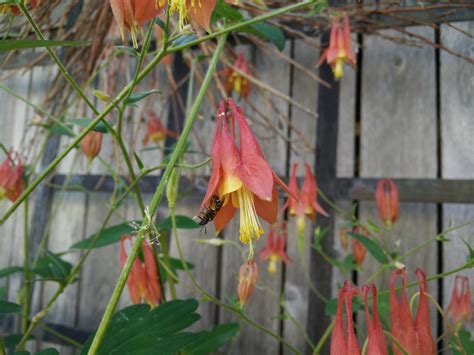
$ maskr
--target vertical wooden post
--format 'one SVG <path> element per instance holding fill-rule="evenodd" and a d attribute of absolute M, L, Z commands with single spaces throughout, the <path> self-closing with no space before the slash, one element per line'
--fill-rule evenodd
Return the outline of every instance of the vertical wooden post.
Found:
<path fill-rule="evenodd" d="M 316 136 L 315 173 L 318 179 L 319 187 L 331 200 L 335 200 L 336 158 L 337 151 L 339 83 L 335 80 L 329 64 L 322 64 L 319 75 L 321 79 L 331 84 L 330 88 L 320 84 L 318 95 L 318 122 L 316 130 Z M 329 317 L 325 316 L 325 302 L 314 295 L 310 294 L 307 326 L 309 335 L 313 342 L 317 343 L 329 325 Z M 310 268 L 311 282 L 328 300 L 331 296 L 332 266 L 325 262 L 321 256 L 312 250 L 310 258 Z M 318 225 L 322 230 L 326 230 L 327 234 L 321 244 L 327 254 L 333 255 L 333 247 L 334 214 L 328 217 L 322 217 L 318 219 Z M 326 32 L 322 37 L 322 43 L 328 43 L 330 33 Z"/>

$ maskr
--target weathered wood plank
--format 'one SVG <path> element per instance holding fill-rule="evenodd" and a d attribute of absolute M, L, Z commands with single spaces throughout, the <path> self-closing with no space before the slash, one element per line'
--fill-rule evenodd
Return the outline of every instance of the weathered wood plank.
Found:
<path fill-rule="evenodd" d="M 474 161 L 474 124 L 473 120 L 474 104 L 472 99 L 474 91 L 474 70 L 473 66 L 444 52 L 441 52 L 440 68 L 441 88 L 441 127 L 442 177 L 453 179 L 474 179 Z M 460 265 L 466 259 L 467 249 L 461 238 L 470 244 L 474 245 L 474 226 L 470 226 L 451 233 L 448 236 L 451 242 L 443 244 L 443 271 L 447 271 Z M 474 57 L 474 40 L 468 37 L 454 29 L 444 25 L 441 29 L 441 43 L 468 56 Z M 443 228 L 459 224 L 474 218 L 474 206 L 455 204 L 443 204 Z M 445 309 L 451 298 L 454 275 L 443 279 L 443 305 Z M 474 33 L 474 21 L 456 25 L 461 29 L 470 33 Z M 474 275 L 472 271 L 466 270 L 460 274 L 469 277 L 471 290 L 474 284 Z M 473 333 L 474 329 L 474 322 L 466 328 Z"/>
<path fill-rule="evenodd" d="M 420 178 L 435 178 L 437 169 L 436 150 L 436 93 L 434 49 L 402 46 L 371 36 L 365 36 L 362 79 L 361 150 L 361 176 Z M 436 235 L 437 229 L 436 208 L 434 204 L 420 204 L 402 203 L 400 207 L 400 217 L 390 233 L 386 233 L 382 240 L 389 245 L 400 241 L 402 252 Z M 421 268 L 429 275 L 437 273 L 437 248 L 435 243 L 423 249 L 416 256 L 405 261 L 408 270 L 409 280 L 415 280 L 415 268 Z M 359 284 L 364 283 L 380 266 L 368 255 L 364 263 L 363 271 L 359 275 Z M 369 217 L 381 225 L 373 203 L 360 203 L 360 218 L 363 222 Z M 412 28 L 414 33 L 433 39 L 434 35 L 433 30 L 428 28 Z M 384 279 L 378 279 L 377 284 L 385 290 L 390 275 L 386 274 Z M 434 334 L 436 334 L 436 314 L 433 309 L 431 313 Z M 431 284 L 429 290 L 433 290 L 437 287 Z M 386 34 L 394 34 L 388 30 Z"/>
<path fill-rule="evenodd" d="M 298 252 L 297 231 L 295 219 L 290 217 L 288 227 L 287 253 L 292 261 L 286 266 L 284 290 L 285 294 L 285 309 L 296 321 L 298 325 L 290 319 L 286 319 L 283 323 L 283 337 L 289 339 L 296 348 L 302 352 L 307 348 L 305 336 L 308 311 L 308 282 L 310 247 L 312 240 L 312 224 L 310 220 L 306 220 L 305 243 L 306 247 L 303 256 Z M 291 143 L 290 158 L 291 164 L 299 163 L 298 177 L 304 177 L 304 163 L 308 162 L 312 166 L 314 159 L 314 149 L 316 136 L 306 134 L 310 132 L 315 132 L 317 121 L 314 117 L 307 114 L 296 108 L 292 107 L 291 116 L 291 124 L 296 131 L 292 130 L 290 138 Z M 292 98 L 305 106 L 315 111 L 318 92 L 318 83 L 305 73 L 293 66 L 292 91 Z M 315 48 L 308 45 L 301 40 L 294 40 L 293 45 L 294 60 L 310 70 L 314 65 L 319 55 L 319 51 Z M 293 354 L 291 350 L 284 348 L 283 354 Z M 305 143 L 300 136 L 302 132 L 304 136 Z M 306 144 L 312 145 L 310 149 Z"/>
<path fill-rule="evenodd" d="M 285 176 L 287 167 L 287 142 L 278 135 L 287 136 L 287 127 L 283 120 L 288 116 L 288 103 L 280 99 L 272 97 L 266 91 L 263 96 L 249 99 L 250 105 L 258 109 L 265 117 L 260 115 L 244 106 L 244 110 L 253 123 L 252 128 L 261 141 L 262 148 L 271 165 L 279 176 Z M 280 334 L 280 320 L 273 317 L 279 317 L 280 311 L 278 296 L 282 286 L 281 266 L 275 275 L 268 274 L 266 264 L 259 263 L 260 283 L 263 287 L 256 290 L 245 308 L 246 313 L 253 319 L 276 333 Z M 289 94 L 290 74 L 290 65 L 275 56 L 270 56 L 261 49 L 256 47 L 254 55 L 254 63 L 255 73 L 259 79 L 263 79 L 265 83 L 287 95 Z M 231 346 L 231 351 L 240 354 L 278 353 L 280 344 L 274 339 L 245 324 L 242 324 L 240 336 Z M 239 269 L 243 262 L 239 252 L 236 248 L 227 245 L 223 251 L 222 264 L 221 299 L 225 300 L 228 296 L 236 296 Z M 238 242 L 239 230 L 239 221 L 237 215 L 224 231 L 224 238 L 233 240 Z M 258 259 L 258 251 L 264 247 L 268 231 L 265 221 L 263 223 L 266 232 L 255 245 L 256 257 Z M 221 310 L 221 318 L 222 322 L 236 321 L 235 317 Z M 284 54 L 289 55 L 290 44 L 287 40 Z M 247 340 L 255 338 L 257 333 L 259 341 L 251 342 Z M 252 88 L 253 92 L 258 92 L 254 84 Z M 275 293 L 278 297 L 273 297 L 270 293 Z M 273 124 L 272 130 L 268 125 Z"/>

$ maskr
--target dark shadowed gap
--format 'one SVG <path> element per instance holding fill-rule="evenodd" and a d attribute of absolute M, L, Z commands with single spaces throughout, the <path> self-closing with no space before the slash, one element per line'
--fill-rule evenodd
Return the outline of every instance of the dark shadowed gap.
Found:
<path fill-rule="evenodd" d="M 437 178 L 442 179 L 442 149 L 441 114 L 441 55 L 439 47 L 435 47 L 435 60 L 436 102 L 436 124 L 437 144 L 436 148 L 437 158 Z M 437 242 L 437 273 L 443 273 L 443 242 Z M 443 205 L 439 202 L 437 205 L 437 234 L 441 233 L 443 229 Z M 444 287 L 443 279 L 441 277 L 437 282 L 437 288 L 438 292 L 437 297 L 438 303 L 443 307 Z M 443 333 L 443 316 L 437 311 L 437 337 L 440 337 Z M 435 44 L 441 44 L 440 30 L 439 28 L 435 30 Z M 444 343 L 440 342 L 438 345 L 438 351 L 442 348 Z"/>
<path fill-rule="evenodd" d="M 286 162 L 285 173 L 286 177 L 290 177 L 291 163 L 291 143 L 292 131 L 291 127 L 292 119 L 293 108 L 291 104 L 289 104 L 287 114 L 289 122 L 287 129 L 286 158 L 285 156 Z M 289 80 L 289 89 L 288 96 L 293 98 L 293 94 L 294 76 L 295 69 L 293 65 L 290 65 Z M 286 265 L 283 263 L 281 263 L 282 267 L 281 280 L 281 284 L 280 295 L 285 295 Z M 282 317 L 279 322 L 279 333 L 281 337 L 284 337 L 284 317 Z M 295 52 L 295 44 L 294 40 L 291 40 L 290 45 L 290 57 L 294 60 Z M 283 220 L 288 223 L 288 213 L 286 210 L 283 216 Z M 279 346 L 279 354 L 283 355 L 283 345 L 280 341 Z M 284 313 L 285 311 L 284 307 L 280 305 L 279 310 L 280 315 Z M 286 251 L 288 247 L 288 242 L 285 247 Z"/>

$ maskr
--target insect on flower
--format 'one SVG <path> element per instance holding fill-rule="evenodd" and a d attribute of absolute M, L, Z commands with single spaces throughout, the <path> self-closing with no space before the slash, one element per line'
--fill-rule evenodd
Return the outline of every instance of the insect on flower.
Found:
<path fill-rule="evenodd" d="M 196 216 L 199 220 L 198 224 L 204 227 L 210 222 L 213 221 L 223 204 L 223 203 L 219 198 L 217 195 L 213 195 L 212 194 L 211 199 L 209 204 L 204 206 L 204 210 L 198 215 Z"/>
<path fill-rule="evenodd" d="M 356 61 L 354 53 L 352 49 L 352 43 L 349 22 L 347 15 L 344 15 L 344 25 L 342 26 L 339 17 L 333 18 L 330 35 L 329 46 L 323 53 L 318 63 L 319 67 L 325 60 L 330 65 L 337 81 L 339 79 L 343 76 L 343 67 L 346 60 L 351 66 L 355 67 Z"/>
<path fill-rule="evenodd" d="M 264 232 L 260 222 L 259 216 L 271 224 L 276 222 L 278 211 L 278 192 L 275 184 L 282 186 L 287 192 L 291 193 L 287 186 L 277 177 L 264 157 L 261 148 L 248 123 L 241 108 L 236 106 L 231 98 L 227 102 L 222 101 L 217 112 L 216 127 L 212 148 L 212 169 L 207 191 L 201 205 L 201 210 L 213 200 L 212 196 L 216 195 L 223 203 L 213 219 L 218 234 L 231 219 L 238 208 L 240 212 L 240 240 L 244 243 L 250 245 L 250 256 L 253 255 L 252 241 L 258 239 Z M 240 143 L 238 148 L 236 142 L 235 121 L 239 129 Z"/>

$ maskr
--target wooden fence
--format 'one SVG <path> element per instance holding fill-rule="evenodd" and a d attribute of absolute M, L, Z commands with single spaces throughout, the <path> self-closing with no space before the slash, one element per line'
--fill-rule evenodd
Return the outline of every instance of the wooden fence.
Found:
<path fill-rule="evenodd" d="M 329 143 L 337 148 L 337 178 L 349 178 L 472 179 L 474 175 L 474 67 L 462 60 L 430 46 L 417 47 L 401 45 L 374 35 L 360 35 L 359 71 L 348 69 L 339 84 L 337 140 Z M 242 46 L 236 50 L 245 53 L 252 59 L 255 75 L 270 86 L 320 115 L 311 115 L 285 100 L 260 89 L 244 106 L 262 143 L 265 154 L 278 175 L 288 178 L 291 163 L 308 161 L 313 165 L 315 156 L 316 139 L 319 126 L 328 127 L 322 121 L 334 117 L 325 117 L 317 107 L 319 84 L 304 72 L 263 48 Z M 322 280 L 306 274 L 303 265 L 319 276 L 317 269 L 328 270 L 323 264 L 314 264 L 309 246 L 302 257 L 297 254 L 296 227 L 293 221 L 289 226 L 288 253 L 293 262 L 272 276 L 261 263 L 261 283 L 245 310 L 251 318 L 283 336 L 303 352 L 308 348 L 300 327 L 315 337 L 319 333 L 318 325 L 325 317 L 308 287 L 308 277 L 317 289 L 324 285 L 323 293 L 334 295 L 343 277 L 335 270 L 329 270 L 330 279 Z M 78 330 L 90 331 L 96 329 L 120 272 L 118 244 L 94 250 L 82 271 L 78 282 L 68 287 L 46 319 L 49 323 L 60 324 Z M 88 191 L 56 191 L 51 206 L 51 218 L 44 232 L 49 234 L 48 248 L 55 252 L 66 251 L 70 245 L 94 233 L 102 224 L 108 209 L 108 193 Z M 223 300 L 235 296 L 238 271 L 242 261 L 238 251 L 231 247 L 220 248 L 197 243 L 192 239 L 213 237 L 212 227 L 207 232 L 189 231 L 180 233 L 186 259 L 195 265 L 194 272 L 198 280 L 207 290 Z M 399 239 L 404 251 L 436 235 L 446 228 L 474 217 L 474 207 L 466 204 L 404 202 L 392 236 Z M 416 267 L 422 268 L 429 275 L 456 267 L 466 258 L 466 248 L 460 237 L 473 244 L 474 225 L 449 233 L 450 243 L 428 245 L 406 263 L 411 278 Z M 29 127 L 34 114 L 32 108 L 0 90 L 1 125 L 0 140 L 5 146 L 28 147 L 37 139 L 37 130 Z M 40 106 L 53 70 L 49 67 L 36 67 L 27 73 L 0 72 L 13 75 L 2 83 Z M 0 248 L 0 268 L 22 264 L 23 211 L 19 209 L 1 229 Z M 265 354 L 290 353 L 273 339 L 244 324 L 239 336 L 229 347 L 229 352 L 236 354 Z M 426 26 L 409 29 L 474 59 L 474 39 L 444 24 L 438 31 Z M 318 46 L 299 40 L 288 40 L 284 54 L 307 68 L 314 68 L 319 55 Z M 209 153 L 213 127 L 211 105 L 205 104 L 192 142 Z M 107 174 L 106 170 L 95 161 L 90 168 L 77 150 L 59 167 L 58 174 L 67 174 L 74 166 L 74 174 Z M 199 310 L 202 317 L 198 327 L 207 329 L 215 323 L 236 320 L 234 316 L 203 300 Z M 430 293 L 445 305 L 449 300 L 454 276 L 429 284 Z M 198 212 L 202 194 L 190 193 L 178 203 L 178 213 L 192 217 Z M 140 212 L 133 200 L 128 200 L 111 221 L 110 225 L 139 218 Z M 40 309 L 56 289 L 54 283 L 35 287 L 33 312 Z M 145 129 L 136 117 L 141 117 L 139 108 L 127 121 L 131 141 L 141 140 Z M 20 276 L 0 280 L 8 299 L 14 301 L 21 284 Z M 327 240 L 337 254 L 344 255 L 337 236 L 344 220 L 335 216 L 335 226 Z M 359 218 L 378 220 L 373 201 L 362 201 L 359 205 Z M 181 275 L 183 287 L 179 287 L 179 297 L 199 297 L 185 276 Z M 144 153 L 143 161 L 148 166 L 157 165 L 163 154 L 155 150 Z M 238 226 L 234 220 L 222 233 L 224 239 L 238 240 Z M 356 279 L 361 282 L 379 266 L 368 260 Z M 280 291 L 284 294 L 285 306 L 298 323 L 281 318 Z M 116 152 L 107 136 L 101 155 L 108 161 Z M 456 27 L 474 34 L 474 22 L 456 23 Z M 344 208 L 351 209 L 352 197 L 348 195 L 336 202 Z M 433 310 L 432 315 L 435 334 L 442 329 Z M 129 305 L 128 294 L 124 291 L 119 307 Z M 154 106 L 157 112 L 168 112 L 158 99 Z M 71 262 L 77 262 L 80 253 L 64 255 Z M 313 238 L 312 228 L 306 228 L 307 246 Z M 166 80 L 166 72 L 162 68 L 155 73 Z M 60 346 L 61 353 L 73 352 L 68 346 Z M 474 285 L 474 272 L 465 273 Z M 262 249 L 265 237 L 257 243 L 257 250 Z M 385 36 L 401 36 L 387 29 Z M 2 203 L 0 213 L 5 212 L 8 204 Z M 320 216 L 319 223 L 332 223 Z M 334 217 L 335 211 L 322 202 Z M 159 216 L 167 216 L 163 206 Z M 272 114 L 271 123 L 264 116 Z"/>

